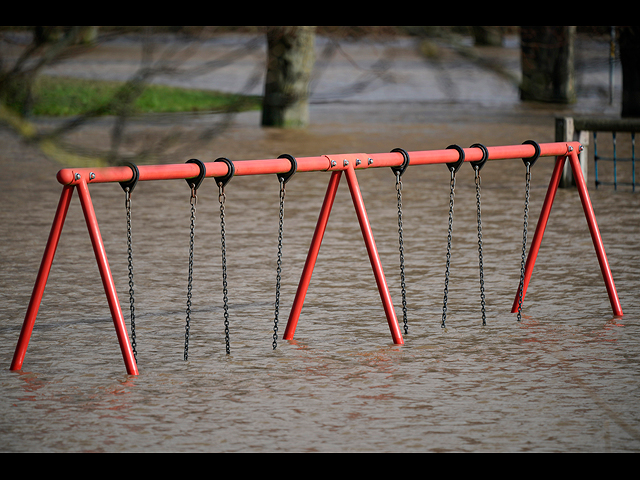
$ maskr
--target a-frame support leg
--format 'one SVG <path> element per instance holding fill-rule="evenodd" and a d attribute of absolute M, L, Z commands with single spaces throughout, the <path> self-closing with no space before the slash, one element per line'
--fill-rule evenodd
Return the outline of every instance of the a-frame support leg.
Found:
<path fill-rule="evenodd" d="M 361 193 L 353 166 L 345 170 L 350 191 L 378 288 L 394 343 L 399 345 L 404 343 L 399 327 L 389 291 L 364 205 Z M 342 173 L 341 171 L 334 171 L 331 176 L 306 260 L 283 338 L 289 341 L 293 338 L 304 300 L 315 264 Z"/>
<path fill-rule="evenodd" d="M 568 156 L 592 239 L 614 315 L 623 316 L 622 310 L 602 241 L 594 212 L 580 165 L 577 152 L 573 149 Z M 557 158 L 553 173 L 549 185 L 526 262 L 522 293 L 522 301 L 525 296 L 548 220 L 551 209 L 560 181 L 567 156 L 562 156 Z M 512 314 L 518 311 L 520 288 L 518 288 L 512 308 Z"/>
<path fill-rule="evenodd" d="M 99 229 L 97 220 L 89 193 L 88 187 L 85 182 L 78 183 L 78 191 L 83 211 L 105 292 L 109 306 L 121 351 L 128 375 L 138 375 L 138 370 L 131 343 L 128 336 L 126 327 L 116 291 L 113 279 L 107 258 L 105 249 Z"/>
<path fill-rule="evenodd" d="M 35 321 L 41 302 L 62 230 L 66 217 L 70 203 L 74 188 L 73 186 L 64 186 L 59 201 L 50 232 L 31 297 L 10 368 L 12 370 L 20 370 L 22 367 L 27 348 L 32 334 Z"/>
<path fill-rule="evenodd" d="M 43 295 L 72 196 L 73 189 L 77 187 L 80 200 L 98 266 L 107 298 L 126 368 L 128 374 L 137 375 L 138 371 L 115 288 L 102 239 L 90 196 L 87 184 L 83 181 L 74 186 L 64 186 L 61 195 L 29 304 L 25 317 L 10 369 L 15 370 L 21 369 Z"/>

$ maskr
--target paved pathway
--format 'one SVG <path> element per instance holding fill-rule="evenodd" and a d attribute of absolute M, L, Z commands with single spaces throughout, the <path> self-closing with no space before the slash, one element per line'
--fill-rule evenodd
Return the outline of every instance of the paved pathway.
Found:
<path fill-rule="evenodd" d="M 329 44 L 327 39 L 318 37 L 316 50 L 321 74 L 313 80 L 311 100 L 313 104 L 338 103 L 360 104 L 383 103 L 466 105 L 470 108 L 501 109 L 520 106 L 516 82 L 520 74 L 519 42 L 516 37 L 508 38 L 503 48 L 485 48 L 477 50 L 484 60 L 494 61 L 508 76 L 500 75 L 456 54 L 440 45 L 441 57 L 429 60 L 419 54 L 417 38 L 399 38 L 385 42 L 377 41 L 341 42 L 339 48 L 327 63 L 323 63 L 323 53 Z M 170 58 L 162 64 L 186 73 L 158 76 L 156 81 L 185 87 L 257 94 L 262 94 L 266 45 L 262 36 L 226 35 L 203 42 L 194 50 L 186 43 L 169 42 L 165 36 L 155 45 L 154 59 Z M 621 73 L 618 65 L 614 73 L 615 99 L 613 107 L 608 102 L 609 80 L 608 45 L 605 40 L 580 39 L 577 49 L 577 80 L 580 101 L 570 109 L 578 113 L 617 115 L 619 108 Z M 127 37 L 105 43 L 89 54 L 51 68 L 48 73 L 83 77 L 122 80 L 129 78 L 140 67 L 141 49 L 137 38 Z M 237 57 L 233 55 L 248 45 L 254 48 Z"/>

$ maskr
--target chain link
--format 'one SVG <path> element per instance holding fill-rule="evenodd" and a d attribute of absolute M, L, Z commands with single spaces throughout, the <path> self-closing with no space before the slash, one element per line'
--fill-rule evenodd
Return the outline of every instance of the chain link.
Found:
<path fill-rule="evenodd" d="M 450 269 L 451 248 L 452 236 L 452 227 L 454 203 L 455 187 L 455 170 L 451 169 L 450 191 L 449 206 L 448 234 L 448 238 L 446 259 L 445 282 L 444 291 L 443 310 L 441 327 L 445 328 L 446 317 L 448 297 L 448 289 Z"/>
<path fill-rule="evenodd" d="M 526 169 L 526 182 L 525 195 L 524 216 L 523 241 L 521 259 L 521 266 L 519 290 L 517 321 L 521 321 L 522 304 L 523 296 L 524 278 L 526 253 L 528 218 L 529 196 L 531 175 L 530 172 L 530 163 L 525 161 Z"/>
<path fill-rule="evenodd" d="M 186 315 L 185 336 L 184 361 L 188 360 L 188 352 L 190 329 L 190 323 L 192 291 L 193 258 L 194 248 L 195 223 L 197 198 L 196 194 L 196 190 L 192 185 L 191 190 L 190 203 L 191 207 L 190 234 L 189 259 L 188 276 L 187 301 Z"/>
<path fill-rule="evenodd" d="M 476 195 L 477 209 L 478 239 L 479 266 L 480 284 L 481 305 L 482 315 L 482 326 L 486 325 L 485 299 L 484 284 L 483 261 L 482 225 L 481 218 L 481 197 L 480 193 L 481 189 L 480 186 L 481 180 L 480 178 L 479 167 L 475 167 L 475 172 Z"/>
<path fill-rule="evenodd" d="M 137 364 L 137 358 L 135 324 L 134 288 L 133 273 L 132 244 L 131 221 L 131 192 L 129 187 L 125 187 L 125 203 L 127 222 L 127 240 L 128 262 L 129 293 L 130 301 L 130 312 L 131 334 L 131 339 L 134 358 Z"/>
<path fill-rule="evenodd" d="M 280 186 L 280 199 L 279 222 L 278 250 L 277 259 L 276 293 L 275 300 L 274 326 L 273 341 L 272 345 L 274 350 L 277 348 L 279 304 L 280 295 L 281 279 L 282 248 L 284 211 L 285 189 L 285 179 L 282 177 L 279 178 Z"/>
<path fill-rule="evenodd" d="M 408 333 L 407 317 L 405 271 L 404 252 L 403 233 L 402 210 L 402 186 L 401 173 L 396 171 L 396 184 L 398 208 L 398 223 L 399 243 L 400 265 L 401 281 L 402 301 L 402 305 L 404 329 L 404 334 Z"/>
<path fill-rule="evenodd" d="M 220 181 L 219 186 L 220 220 L 221 218 L 221 244 L 222 262 L 223 284 L 223 301 L 224 317 L 225 335 L 226 353 L 230 355 L 229 326 L 228 304 L 227 287 L 226 251 L 225 215 L 225 208 L 224 206 L 226 198 L 223 185 Z"/>

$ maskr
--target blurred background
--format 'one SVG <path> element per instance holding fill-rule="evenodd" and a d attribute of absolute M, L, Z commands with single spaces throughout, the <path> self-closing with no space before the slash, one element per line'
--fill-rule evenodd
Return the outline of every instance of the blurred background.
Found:
<path fill-rule="evenodd" d="M 246 121 L 264 128 L 303 130 L 331 116 L 333 121 L 340 116 L 344 125 L 402 114 L 404 122 L 428 118 L 443 122 L 502 115 L 507 124 L 515 116 L 543 116 L 556 138 L 580 135 L 587 146 L 586 132 L 598 130 L 634 131 L 640 111 L 640 70 L 637 59 L 640 42 L 638 27 L 614 26 L 314 26 L 226 27 L 200 26 L 126 27 L 104 26 L 5 26 L 0 29 L 0 121 L 15 135 L 64 165 L 108 163 L 173 161 L 199 148 L 208 148 L 236 122 Z"/>

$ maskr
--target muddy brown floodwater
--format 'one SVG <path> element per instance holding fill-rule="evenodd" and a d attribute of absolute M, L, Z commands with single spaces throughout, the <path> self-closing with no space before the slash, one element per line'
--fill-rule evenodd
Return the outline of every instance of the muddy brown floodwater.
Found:
<path fill-rule="evenodd" d="M 0 363 L 0 452 L 20 452 L 637 452 L 640 448 L 640 327 L 639 278 L 640 197 L 626 188 L 594 188 L 592 176 L 588 186 L 624 314 L 614 318 L 576 189 L 558 191 L 519 323 L 510 310 L 519 279 L 523 221 L 524 167 L 520 160 L 491 162 L 482 171 L 483 250 L 487 325 L 481 326 L 475 193 L 472 169 L 464 165 L 457 177 L 446 329 L 441 328 L 449 197 L 448 173 L 444 166 L 409 167 L 403 178 L 403 218 L 409 331 L 401 347 L 392 342 L 346 182 L 340 185 L 294 339 L 272 348 L 278 224 L 278 183 L 275 176 L 236 177 L 227 187 L 226 234 L 231 355 L 225 355 L 220 258 L 220 225 L 217 190 L 204 183 L 198 193 L 189 360 L 183 361 L 189 237 L 189 192 L 185 181 L 143 182 L 134 191 L 132 215 L 138 376 L 127 376 L 77 196 L 73 198 L 22 371 L 9 371 L 10 364 L 61 189 L 54 177 L 60 166 L 3 130 L 0 134 Z M 311 110 L 312 125 L 302 132 L 259 128 L 259 113 L 240 114 L 231 128 L 196 155 L 203 160 L 272 158 L 284 152 L 294 155 L 440 149 L 454 143 L 466 147 L 478 141 L 488 146 L 554 141 L 554 109 L 529 105 L 477 105 L 471 110 L 458 103 L 315 103 Z M 296 174 L 287 185 L 280 306 L 282 335 L 329 178 L 327 172 Z M 390 169 L 368 169 L 357 175 L 396 311 L 401 319 L 396 190 Z M 117 184 L 92 185 L 91 194 L 121 304 L 128 323 L 127 239 L 124 194 Z M 532 171 L 529 231 L 533 233 L 553 166 L 553 158 L 537 161 Z M 105 131 L 98 125 L 84 129 L 79 136 L 88 144 L 102 141 Z M 141 121 L 133 126 L 138 135 L 153 135 L 159 126 Z M 182 125 L 207 121 L 207 117 L 180 120 Z"/>

